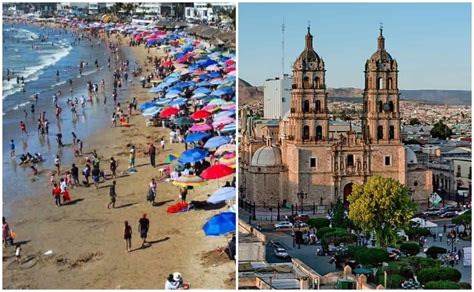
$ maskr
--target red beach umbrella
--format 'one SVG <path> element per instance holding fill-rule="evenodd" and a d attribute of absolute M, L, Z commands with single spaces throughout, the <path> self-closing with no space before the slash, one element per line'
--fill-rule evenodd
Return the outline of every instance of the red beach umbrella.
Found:
<path fill-rule="evenodd" d="M 197 120 L 209 118 L 212 114 L 209 112 L 204 110 L 200 110 L 195 112 L 190 116 L 194 119 Z"/>
<path fill-rule="evenodd" d="M 164 61 L 161 65 L 164 67 L 171 67 L 173 64 L 173 62 L 169 60 L 168 61 Z"/>
<path fill-rule="evenodd" d="M 206 169 L 202 172 L 201 177 L 207 180 L 216 179 L 217 179 L 230 175 L 234 173 L 234 169 L 228 166 L 221 164 L 217 164 L 212 166 L 211 166 Z"/>
<path fill-rule="evenodd" d="M 168 107 L 161 111 L 159 117 L 162 118 L 168 118 L 172 116 L 173 115 L 175 115 L 180 111 L 176 108 L 172 107 Z"/>

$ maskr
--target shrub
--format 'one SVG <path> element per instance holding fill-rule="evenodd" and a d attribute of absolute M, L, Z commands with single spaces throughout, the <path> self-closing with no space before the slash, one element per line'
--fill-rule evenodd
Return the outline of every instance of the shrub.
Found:
<path fill-rule="evenodd" d="M 346 230 L 342 228 L 337 228 L 331 227 L 333 228 L 327 227 L 323 227 L 318 230 L 316 235 L 317 235 L 318 238 L 323 238 L 326 233 L 337 231 L 342 231 L 346 232 Z"/>
<path fill-rule="evenodd" d="M 349 246 L 348 250 L 348 254 L 350 258 L 354 259 L 358 263 L 364 265 L 375 266 L 379 265 L 383 262 L 389 262 L 389 254 L 386 250 L 379 248 L 370 248 L 363 246 Z"/>
<path fill-rule="evenodd" d="M 429 282 L 425 285 L 424 286 L 425 289 L 461 289 L 461 285 L 455 282 L 449 281 L 432 281 L 430 282 Z"/>
<path fill-rule="evenodd" d="M 445 280 L 449 281 L 458 282 L 461 278 L 461 274 L 457 269 L 449 267 L 437 267 L 435 268 L 430 268 L 422 269 L 417 275 L 418 280 L 421 284 L 425 284 L 429 282 L 436 281 L 441 281 Z"/>
<path fill-rule="evenodd" d="M 464 282 L 460 282 L 459 284 L 462 290 L 463 289 L 468 289 L 470 290 L 472 288 L 470 283 Z"/>
<path fill-rule="evenodd" d="M 407 280 L 408 279 L 403 276 L 395 273 L 389 273 L 388 271 L 387 276 L 387 287 L 384 288 L 393 289 L 399 289 L 403 281 Z M 383 270 L 379 270 L 377 273 L 376 277 L 378 285 L 379 284 L 384 285 L 384 275 Z"/>
<path fill-rule="evenodd" d="M 411 240 L 418 238 L 422 236 L 428 236 L 431 234 L 429 230 L 427 228 L 417 227 L 411 227 L 406 230 L 405 229 L 405 233 L 409 238 Z"/>
<path fill-rule="evenodd" d="M 408 256 L 412 256 L 417 255 L 420 251 L 420 245 L 416 242 L 406 242 L 400 245 L 400 251 L 404 254 Z"/>
<path fill-rule="evenodd" d="M 323 235 L 322 239 L 322 243 L 325 245 L 332 243 L 335 245 L 339 245 L 342 243 L 348 244 L 357 241 L 357 236 L 348 232 L 345 230 L 336 230 L 334 231 L 328 232 Z"/>
<path fill-rule="evenodd" d="M 469 211 L 452 219 L 452 223 L 459 225 L 469 225 L 471 222 L 471 212 Z"/>
<path fill-rule="evenodd" d="M 426 252 L 426 255 L 432 257 L 430 258 L 436 259 L 438 255 L 439 254 L 443 254 L 447 252 L 447 249 L 440 247 L 436 246 L 432 246 L 428 248 Z"/>
<path fill-rule="evenodd" d="M 424 257 L 407 257 L 400 260 L 404 262 L 405 262 L 410 266 L 412 271 L 415 273 L 423 269 L 429 268 L 440 267 L 441 263 L 440 260 Z"/>
<path fill-rule="evenodd" d="M 312 218 L 307 222 L 309 226 L 319 229 L 325 227 L 329 227 L 330 223 L 330 222 L 328 219 L 324 218 Z"/>

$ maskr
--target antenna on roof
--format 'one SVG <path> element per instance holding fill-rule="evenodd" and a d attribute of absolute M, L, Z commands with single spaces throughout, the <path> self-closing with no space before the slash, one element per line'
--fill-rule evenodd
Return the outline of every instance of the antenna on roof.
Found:
<path fill-rule="evenodd" d="M 285 73 L 284 74 L 285 68 L 285 31 L 286 27 L 285 24 L 284 19 L 283 17 L 283 22 L 281 27 L 282 31 L 282 58 L 281 63 L 282 61 L 281 68 L 282 78 L 284 77 Z"/>

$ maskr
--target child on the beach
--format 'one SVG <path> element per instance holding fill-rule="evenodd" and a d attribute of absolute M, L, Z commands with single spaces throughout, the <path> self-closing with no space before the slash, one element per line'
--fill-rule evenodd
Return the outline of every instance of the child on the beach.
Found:
<path fill-rule="evenodd" d="M 52 170 L 52 172 L 50 172 L 50 183 L 52 187 L 55 183 L 55 174 Z"/>

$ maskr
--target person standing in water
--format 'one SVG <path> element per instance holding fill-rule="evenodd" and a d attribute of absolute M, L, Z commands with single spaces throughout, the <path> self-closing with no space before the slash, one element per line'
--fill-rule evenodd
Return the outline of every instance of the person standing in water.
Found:
<path fill-rule="evenodd" d="M 14 158 L 16 156 L 15 151 L 15 144 L 13 138 L 10 142 L 10 154 L 11 158 Z"/>

